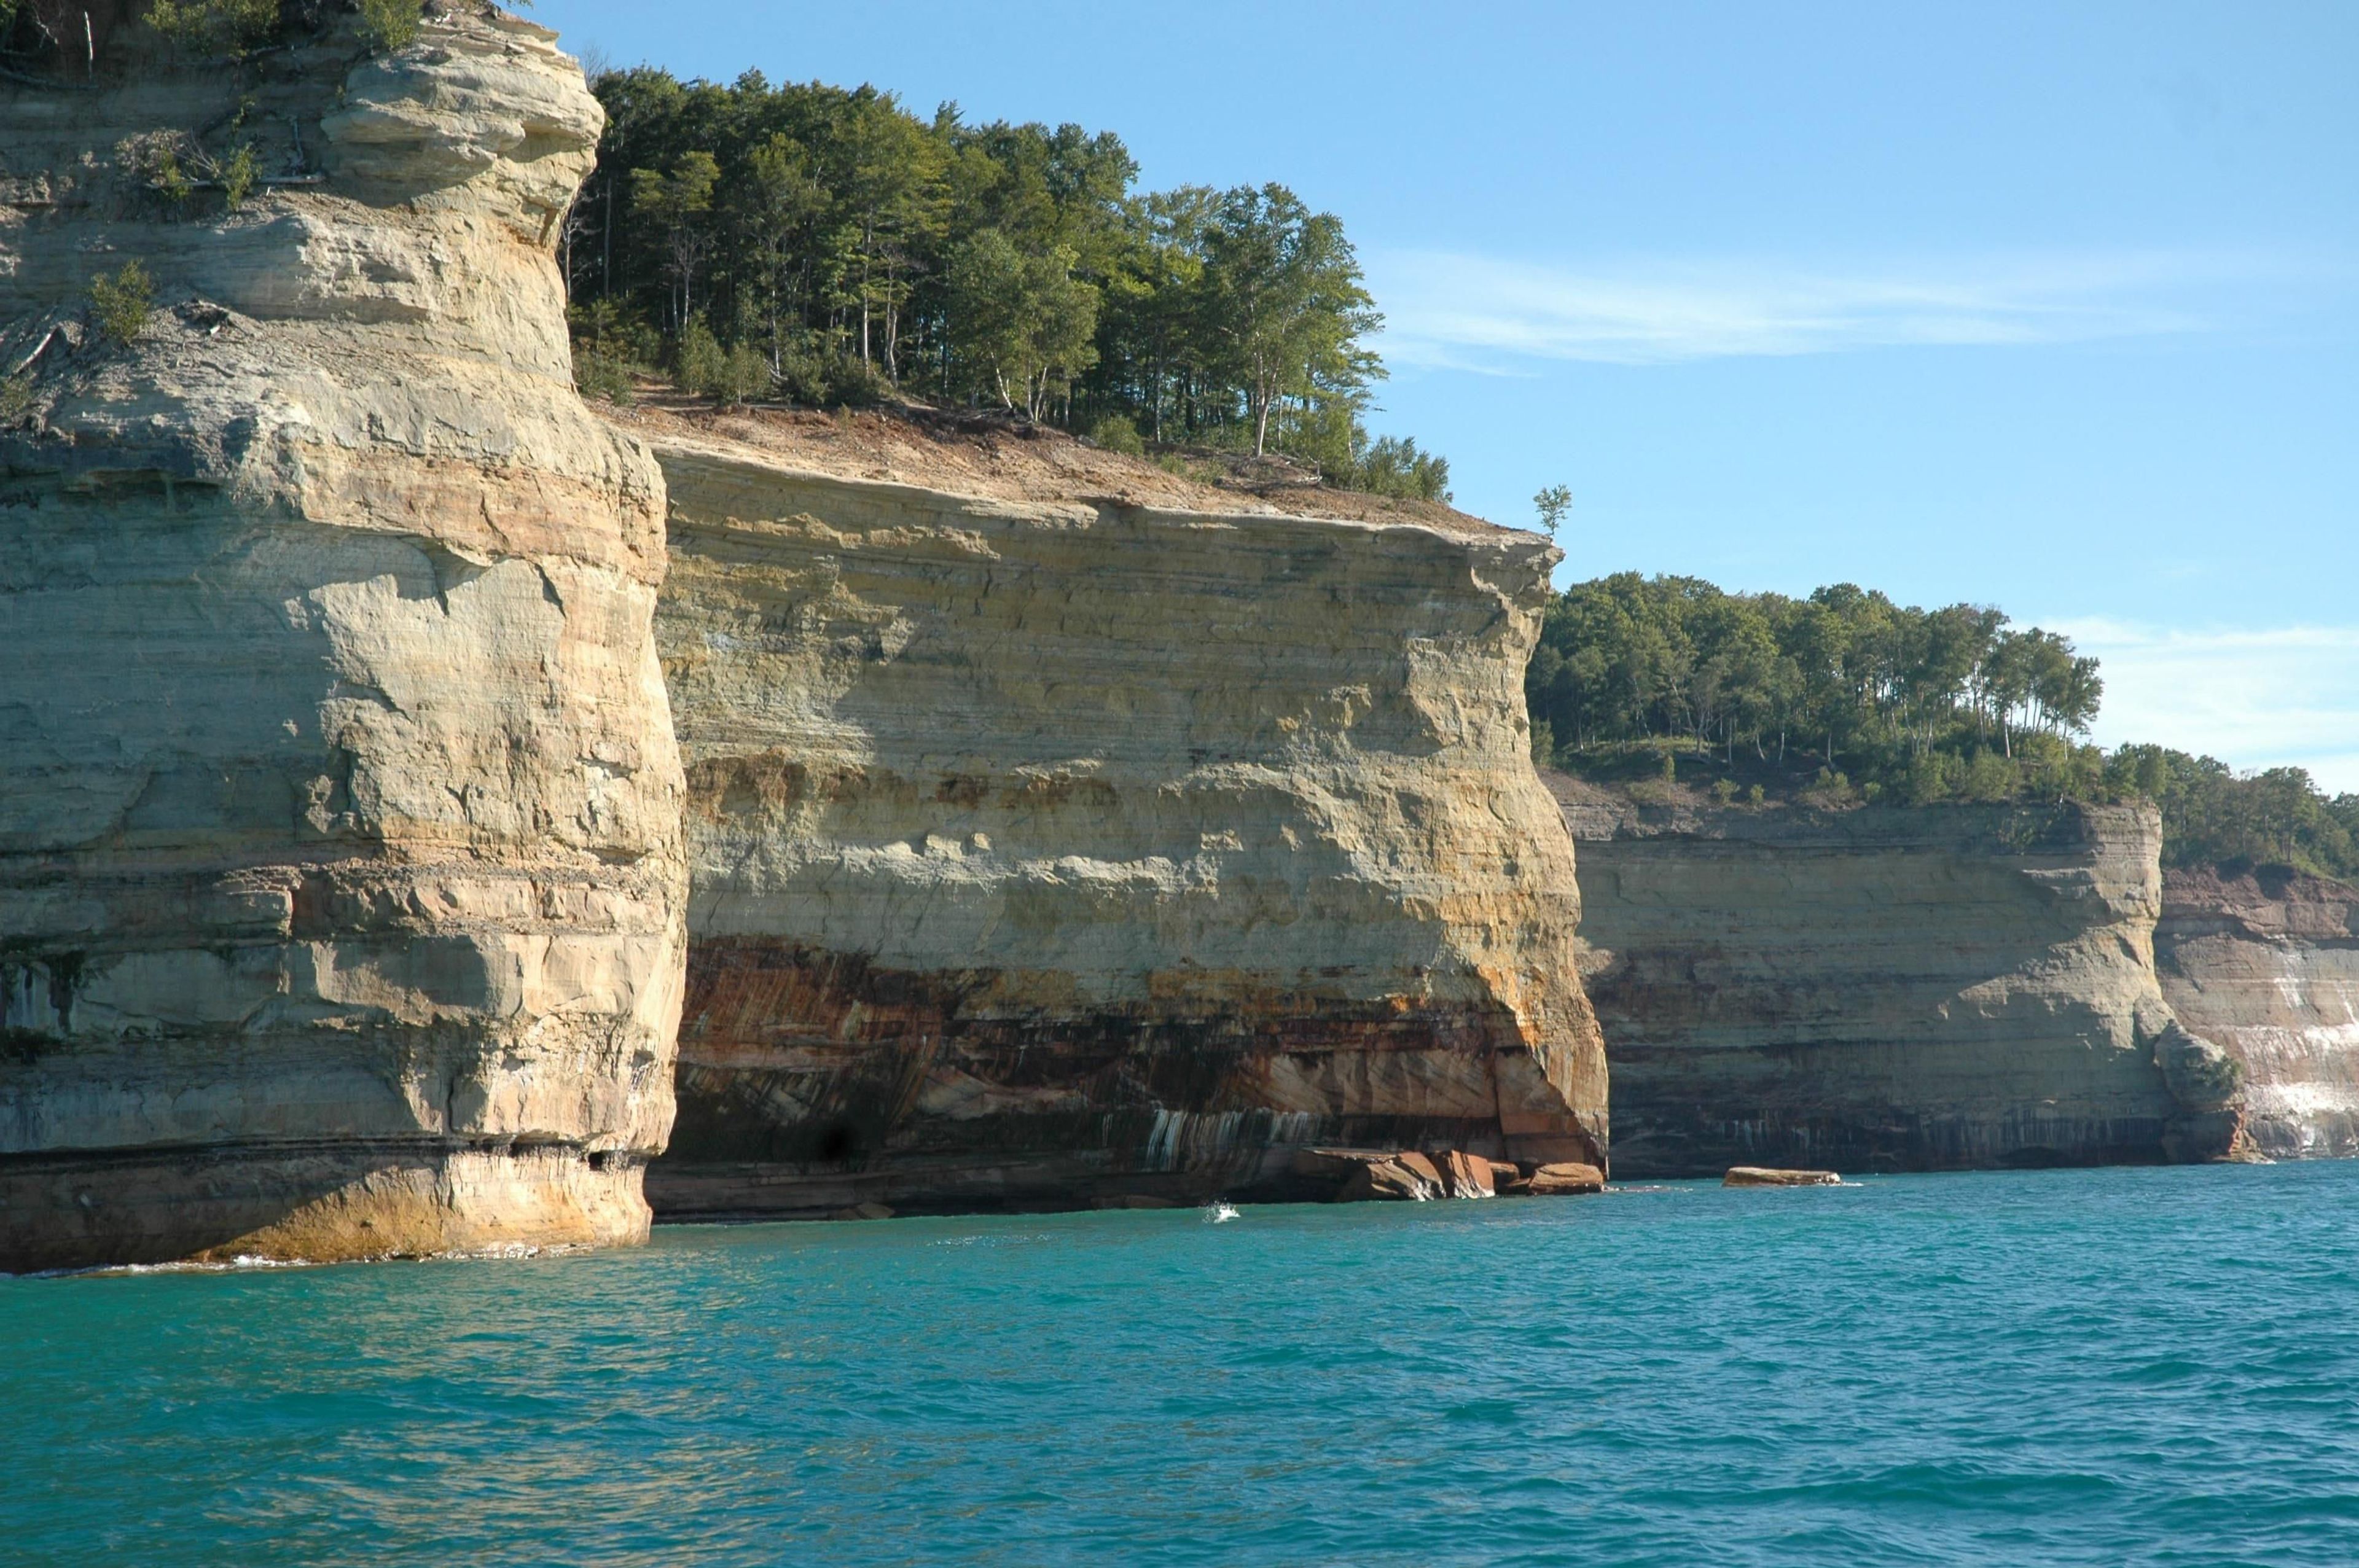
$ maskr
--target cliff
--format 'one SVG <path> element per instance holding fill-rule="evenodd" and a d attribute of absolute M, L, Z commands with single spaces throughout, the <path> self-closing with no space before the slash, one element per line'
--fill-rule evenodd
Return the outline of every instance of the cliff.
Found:
<path fill-rule="evenodd" d="M 1552 778 L 1581 852 L 1583 979 L 1606 1034 L 1613 1080 L 1613 1154 L 1619 1175 L 1704 1175 L 1738 1164 L 1817 1165 L 1860 1171 L 2198 1159 L 2224 1153 L 2236 1138 L 2235 1074 L 2220 1051 L 2176 1022 L 2154 971 L 2153 934 L 2161 902 L 2158 816 L 2148 807 L 2068 806 L 1810 810 L 1705 806 L 1671 790 L 1648 806 L 1559 775 Z"/>
<path fill-rule="evenodd" d="M 2171 871 L 2165 874 L 2157 949 L 2163 991 L 2187 1027 L 2223 1045 L 2245 1068 L 2249 1130 L 2259 1152 L 2275 1158 L 2359 1155 L 2359 887 L 2266 867 L 2234 874 L 2212 870 Z"/>
<path fill-rule="evenodd" d="M 574 395 L 551 231 L 590 164 L 602 114 L 548 31 L 484 9 L 448 5 L 397 54 L 371 59 L 344 18 L 239 62 L 176 60 L 137 28 L 116 31 L 88 92 L 0 82 L 0 333 L 11 378 L 0 469 L 0 1270 L 254 1253 L 313 1259 L 638 1238 L 647 1223 L 640 1169 L 666 1138 L 683 948 L 680 777 L 650 630 L 663 560 L 661 475 L 641 449 L 590 418 Z M 155 281 L 154 305 L 124 344 L 103 336 L 85 291 L 136 260 Z M 187 183 L 206 144 L 244 140 L 263 179 L 234 207 L 222 187 Z"/>
<path fill-rule="evenodd" d="M 1312 1142 L 1459 1148 L 1528 1159 L 1596 1160 L 1606 1134 L 1603 1050 L 1570 962 L 1578 912 L 1571 840 L 1529 767 L 1520 682 L 1555 553 L 1540 539 L 1458 519 L 1354 522 L 1236 510 L 1222 514 L 1138 505 L 1035 474 L 1014 494 L 961 493 L 844 473 L 801 455 L 666 426 L 653 437 L 669 484 L 671 573 L 658 627 L 688 773 L 691 947 L 674 1145 L 648 1177 L 659 1215 L 817 1214 L 864 1202 L 912 1210 L 1293 1193 L 1294 1152 Z"/>

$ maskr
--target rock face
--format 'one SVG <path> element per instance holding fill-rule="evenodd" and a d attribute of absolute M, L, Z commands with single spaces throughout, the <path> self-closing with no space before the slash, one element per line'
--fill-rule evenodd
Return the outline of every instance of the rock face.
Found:
<path fill-rule="evenodd" d="M 1315 1142 L 1595 1159 L 1606 1134 L 1603 1048 L 1571 963 L 1577 909 L 1570 839 L 1529 767 L 1520 682 L 1554 554 L 1541 540 L 1502 530 L 1170 513 L 1102 502 L 1017 503 L 799 472 L 746 449 L 658 442 L 670 490 L 672 574 L 658 625 L 689 776 L 692 942 L 674 1147 L 648 1178 L 661 1215 L 815 1214 L 875 1200 L 900 1210 L 1079 1205 L 1134 1194 L 1180 1198 L 1291 1193 L 1293 1150 Z"/>
<path fill-rule="evenodd" d="M 2157 951 L 2163 992 L 2188 1028 L 2224 1047 L 2245 1069 L 2249 1134 L 2260 1152 L 2273 1158 L 2359 1155 L 2359 887 L 2265 868 L 2229 876 L 2211 870 L 2166 872 Z"/>
<path fill-rule="evenodd" d="M 1723 1184 L 1729 1187 L 1786 1187 L 1841 1185 L 1841 1175 L 1834 1172 L 1738 1166 L 1730 1169 L 1723 1176 Z"/>
<path fill-rule="evenodd" d="M 550 232 L 590 164 L 601 113 L 549 33 L 511 18 L 446 5 L 408 49 L 370 59 L 344 21 L 245 64 L 103 59 L 99 91 L 68 92 L 0 82 L 0 315 L 14 400 L 0 451 L 0 1270 L 255 1253 L 321 1259 L 643 1236 L 642 1165 L 665 1141 L 684 942 L 679 773 L 650 627 L 663 568 L 661 475 L 645 453 L 589 417 L 574 395 Z M 232 211 L 219 189 L 157 190 L 154 134 L 248 125 L 265 183 Z M 154 279 L 156 309 L 127 345 L 101 339 L 82 303 L 93 274 L 138 261 Z"/>
<path fill-rule="evenodd" d="M 2236 1074 L 2223 1052 L 2179 1026 L 2156 979 L 2151 939 L 2160 903 L 2159 820 L 2151 808 L 2126 806 L 1965 806 L 1832 812 L 1634 805 L 1562 778 L 1556 783 L 1580 847 L 1584 982 L 1601 1016 L 1612 1065 L 1616 1175 L 1717 1175 L 1732 1165 L 1808 1165 L 1857 1171 L 2200 1159 L 2226 1154 L 2237 1138 Z"/>

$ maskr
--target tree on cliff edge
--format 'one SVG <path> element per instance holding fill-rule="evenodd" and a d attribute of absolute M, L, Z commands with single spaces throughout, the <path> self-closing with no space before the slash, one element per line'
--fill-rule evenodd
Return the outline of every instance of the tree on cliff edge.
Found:
<path fill-rule="evenodd" d="M 1382 327 L 1353 248 L 1333 214 L 1313 214 L 1288 189 L 1272 184 L 1228 192 L 1206 236 L 1206 303 L 1226 351 L 1234 381 L 1245 390 L 1256 456 L 1266 455 L 1270 418 L 1281 397 L 1349 396 L 1383 373 L 1379 361 L 1358 340 Z"/>

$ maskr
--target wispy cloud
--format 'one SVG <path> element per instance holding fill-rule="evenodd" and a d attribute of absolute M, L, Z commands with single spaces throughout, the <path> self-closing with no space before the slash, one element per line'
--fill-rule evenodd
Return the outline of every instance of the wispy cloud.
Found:
<path fill-rule="evenodd" d="M 1388 319 L 1383 351 L 1396 363 L 1513 374 L 1537 359 L 1639 365 L 1723 357 L 1814 354 L 1908 345 L 2007 346 L 2192 332 L 2213 325 L 2188 298 L 2202 284 L 2277 271 L 2254 260 L 2158 254 L 2033 258 L 1848 271 L 1671 263 L 1589 268 L 1561 267 L 1444 253 L 1399 251 L 1370 258 L 1371 281 Z"/>
<path fill-rule="evenodd" d="M 2277 628 L 2177 630 L 2109 620 L 2089 620 L 2059 627 L 2102 662 L 2105 691 L 2098 738 L 2109 744 L 2148 741 L 2215 756 L 2239 768 L 2304 765 L 2329 792 L 2359 791 L 2359 626 L 2296 626 Z"/>

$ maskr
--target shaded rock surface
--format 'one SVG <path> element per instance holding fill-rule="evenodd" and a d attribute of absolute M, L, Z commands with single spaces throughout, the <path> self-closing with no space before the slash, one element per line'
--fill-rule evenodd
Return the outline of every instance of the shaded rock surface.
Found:
<path fill-rule="evenodd" d="M 640 1169 L 666 1138 L 684 941 L 679 772 L 650 629 L 663 557 L 661 474 L 641 449 L 590 418 L 574 395 L 551 232 L 590 164 L 602 113 L 545 28 L 449 5 L 400 52 L 367 59 L 349 21 L 243 64 L 136 60 L 87 92 L 0 82 L 0 346 L 27 406 L 0 443 L 0 1270 L 252 1253 L 311 1259 L 636 1238 L 647 1227 Z M 233 212 L 216 189 L 176 200 L 153 189 L 135 144 L 160 128 L 196 136 L 241 114 L 270 178 Z M 136 259 L 155 279 L 157 308 L 127 348 L 100 339 L 82 304 L 93 274 Z"/>
<path fill-rule="evenodd" d="M 2163 991 L 2185 1026 L 2224 1048 L 2242 1066 L 2247 1129 L 2259 1152 L 2274 1158 L 2359 1155 L 2359 887 L 2274 868 L 2227 874 L 2207 869 L 2167 871 L 2156 948 Z"/>
<path fill-rule="evenodd" d="M 824 1212 L 865 1199 L 912 1209 L 1081 1206 L 1110 1196 L 1313 1196 L 1291 1153 L 1314 1143 L 1458 1148 L 1487 1156 L 1601 1158 L 1605 1130 L 1603 1048 L 1571 962 L 1578 909 L 1570 838 L 1530 769 L 1520 682 L 1555 554 L 1541 539 L 1500 529 L 1171 512 L 1111 503 L 976 497 L 803 470 L 773 450 L 673 436 L 656 444 L 669 482 L 672 571 L 658 625 L 690 782 L 693 937 L 674 1148 L 649 1176 L 658 1211 L 679 1217 Z"/>
<path fill-rule="evenodd" d="M 1353 1202 L 1375 1200 L 1433 1201 L 1453 1196 L 1449 1178 L 1431 1158 L 1412 1150 L 1365 1162 L 1335 1195 L 1336 1201 Z"/>
<path fill-rule="evenodd" d="M 2217 1045 L 2180 1025 L 2155 974 L 2152 936 L 2161 903 L 2158 818 L 2149 807 L 2082 806 L 1867 808 L 1845 812 L 1708 807 L 1673 797 L 1649 806 L 1557 774 L 1552 779 L 1580 848 L 1584 983 L 1602 1018 L 1612 1065 L 1615 1175 L 1714 1176 L 1737 1164 L 1906 1170 L 2216 1158 L 2232 1151 L 2239 1134 L 2235 1065 Z"/>

